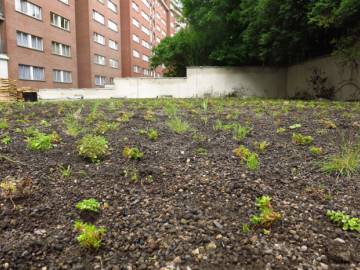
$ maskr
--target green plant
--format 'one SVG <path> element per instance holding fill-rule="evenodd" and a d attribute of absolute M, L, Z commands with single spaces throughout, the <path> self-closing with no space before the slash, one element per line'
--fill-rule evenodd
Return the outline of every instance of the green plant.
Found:
<path fill-rule="evenodd" d="M 65 133 L 70 136 L 75 137 L 77 137 L 83 130 L 83 129 L 79 123 L 78 119 L 80 112 L 80 110 L 77 115 L 77 113 L 73 114 L 69 114 L 65 117 L 64 121 L 65 127 Z"/>
<path fill-rule="evenodd" d="M 146 111 L 146 113 L 144 115 L 144 120 L 149 121 L 154 121 L 155 119 L 155 113 L 152 111 Z"/>
<path fill-rule="evenodd" d="M 53 148 L 53 143 L 52 143 L 54 139 L 52 135 L 51 134 L 49 135 L 42 133 L 39 132 L 32 136 L 34 137 L 28 137 L 26 140 L 27 144 L 27 148 L 31 150 L 40 151 L 45 151 Z"/>
<path fill-rule="evenodd" d="M 251 230 L 249 225 L 247 224 L 243 224 L 242 227 L 242 232 L 246 234 L 250 232 Z"/>
<path fill-rule="evenodd" d="M 83 200 L 76 204 L 76 208 L 80 210 L 81 211 L 86 211 L 99 212 L 100 210 L 100 204 L 96 199 L 92 198 L 91 199 L 87 199 Z"/>
<path fill-rule="evenodd" d="M 139 160 L 140 159 L 144 156 L 144 152 L 143 154 L 138 148 L 133 148 L 125 147 L 123 150 L 123 156 L 129 159 Z"/>
<path fill-rule="evenodd" d="M 0 129 L 8 129 L 9 127 L 8 122 L 4 119 L 0 119 Z"/>
<path fill-rule="evenodd" d="M 258 158 L 258 155 L 255 153 L 251 153 L 249 157 L 247 159 L 247 168 L 252 171 L 256 171 L 258 170 L 260 166 L 260 162 Z"/>
<path fill-rule="evenodd" d="M 99 249 L 101 245 L 102 239 L 106 233 L 106 228 L 102 227 L 99 228 L 94 225 L 85 223 L 81 221 L 76 221 L 74 225 L 75 229 L 80 233 L 76 238 L 80 245 L 81 246 L 86 248 L 95 249 L 95 250 Z"/>
<path fill-rule="evenodd" d="M 307 145 L 312 143 L 314 139 L 313 138 L 312 136 L 307 136 L 297 133 L 293 133 L 292 138 L 293 143 L 300 145 Z"/>
<path fill-rule="evenodd" d="M 95 127 L 95 133 L 103 135 L 104 134 L 108 132 L 108 131 L 112 131 L 116 130 L 119 126 L 119 124 L 115 122 L 111 122 L 101 121 L 97 123 Z"/>
<path fill-rule="evenodd" d="M 204 148 L 200 148 L 202 147 L 195 149 L 194 154 L 196 155 L 203 156 L 207 156 L 208 154 L 208 150 Z"/>
<path fill-rule="evenodd" d="M 254 145 L 256 149 L 259 149 L 257 150 L 261 153 L 265 152 L 265 151 L 270 145 L 270 143 L 266 141 L 263 141 L 259 142 L 255 142 Z"/>
<path fill-rule="evenodd" d="M 60 171 L 62 178 L 67 178 L 71 176 L 71 172 L 72 170 L 70 165 L 66 166 L 66 167 L 62 165 L 58 168 L 60 168 Z"/>
<path fill-rule="evenodd" d="M 295 124 L 290 126 L 289 125 L 289 129 L 293 129 L 291 130 L 300 128 L 303 126 L 300 124 Z"/>
<path fill-rule="evenodd" d="M 261 196 L 256 199 L 256 205 L 260 211 L 260 215 L 253 215 L 250 220 L 251 220 L 251 223 L 257 226 L 262 226 L 266 228 L 270 227 L 273 223 L 281 219 L 281 214 L 275 211 L 274 210 L 271 204 L 271 200 L 272 200 L 270 196 Z"/>
<path fill-rule="evenodd" d="M 157 140 L 158 136 L 158 134 L 157 130 L 153 129 L 150 129 L 147 133 L 148 138 L 153 141 Z"/>
<path fill-rule="evenodd" d="M 234 150 L 233 151 L 233 152 L 235 156 L 240 158 L 241 160 L 246 161 L 249 157 L 251 155 L 251 151 L 249 149 L 242 145 L 239 146 L 239 147 Z"/>
<path fill-rule="evenodd" d="M 321 147 L 312 146 L 308 148 L 310 149 L 309 150 L 312 155 L 316 156 L 322 154 L 322 150 L 323 151 Z"/>
<path fill-rule="evenodd" d="M 9 199 L 13 204 L 15 209 L 16 206 L 13 200 L 13 198 L 18 197 L 22 197 L 26 195 L 31 193 L 33 184 L 31 180 L 32 179 L 26 178 L 16 179 L 11 177 L 7 177 L 7 178 L 1 181 L 0 184 L 1 195 L 6 199 Z"/>
<path fill-rule="evenodd" d="M 7 135 L 3 137 L 2 137 L 0 141 L 2 144 L 7 145 L 11 143 L 12 141 L 11 137 Z"/>
<path fill-rule="evenodd" d="M 179 118 L 176 117 L 171 119 L 170 120 L 168 123 L 169 128 L 176 133 L 181 134 L 187 132 L 190 128 L 190 127 L 188 123 L 184 121 Z"/>
<path fill-rule="evenodd" d="M 321 171 L 328 173 L 335 173 L 339 175 L 343 175 L 350 176 L 359 172 L 360 170 L 360 147 L 356 146 L 343 146 L 341 152 L 337 154 L 330 156 L 325 162 L 320 163 Z"/>
<path fill-rule="evenodd" d="M 235 124 L 234 126 L 233 124 L 233 138 L 238 141 L 243 141 L 247 136 L 251 130 L 249 127 L 246 127 L 239 124 Z"/>
<path fill-rule="evenodd" d="M 334 223 L 339 226 L 345 231 L 355 231 L 360 232 L 360 219 L 358 218 L 352 217 L 348 215 L 343 212 L 337 211 L 328 210 L 326 214 L 327 217 Z"/>
<path fill-rule="evenodd" d="M 45 127 L 50 127 L 50 123 L 47 121 L 43 119 L 43 120 L 40 121 L 40 125 L 44 126 Z"/>
<path fill-rule="evenodd" d="M 277 129 L 276 132 L 276 133 L 281 134 L 285 132 L 287 130 L 285 128 L 281 127 Z"/>
<path fill-rule="evenodd" d="M 96 162 L 104 157 L 105 157 L 108 152 L 108 143 L 106 139 L 104 137 L 100 136 L 96 136 L 88 134 L 83 137 L 78 143 L 77 149 L 80 156 L 90 160 L 92 162 Z"/>
<path fill-rule="evenodd" d="M 139 173 L 136 169 L 132 170 L 126 169 L 123 172 L 125 177 L 130 179 L 131 181 L 135 183 L 138 182 L 140 177 L 139 178 Z"/>

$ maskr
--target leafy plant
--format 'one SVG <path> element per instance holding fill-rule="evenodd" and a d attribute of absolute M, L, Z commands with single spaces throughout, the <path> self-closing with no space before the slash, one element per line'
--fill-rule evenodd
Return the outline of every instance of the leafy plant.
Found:
<path fill-rule="evenodd" d="M 108 152 L 108 143 L 106 139 L 104 137 L 100 136 L 96 136 L 88 134 L 83 137 L 78 143 L 77 149 L 80 156 L 90 160 L 92 162 L 96 162 L 105 157 Z"/>
<path fill-rule="evenodd" d="M 65 167 L 65 166 L 62 165 L 58 168 L 60 168 L 61 175 L 63 178 L 67 178 L 71 176 L 71 174 L 72 170 L 70 165 L 69 165 Z"/>
<path fill-rule="evenodd" d="M 300 128 L 303 126 L 300 124 L 295 124 L 290 126 L 289 125 L 289 129 L 293 129 L 291 130 Z"/>
<path fill-rule="evenodd" d="M 158 134 L 157 130 L 153 129 L 150 129 L 147 133 L 148 138 L 153 141 L 157 140 L 158 136 Z"/>
<path fill-rule="evenodd" d="M 176 133 L 181 134 L 187 132 L 190 128 L 189 124 L 185 121 L 184 121 L 179 118 L 176 117 L 171 119 L 170 120 L 168 123 L 169 128 Z"/>
<path fill-rule="evenodd" d="M 75 137 L 76 137 L 84 130 L 79 123 L 78 119 L 80 112 L 79 110 L 77 113 L 73 114 L 69 114 L 65 117 L 64 121 L 65 125 L 65 133 L 70 136 Z"/>
<path fill-rule="evenodd" d="M 255 171 L 259 169 L 260 165 L 260 160 L 259 162 L 258 155 L 255 153 L 251 153 L 249 157 L 247 159 L 247 168 L 252 171 Z"/>
<path fill-rule="evenodd" d="M 132 159 L 137 160 L 141 159 L 144 155 L 138 148 L 133 148 L 125 147 L 123 151 L 123 156 L 129 159 Z"/>
<path fill-rule="evenodd" d="M 155 119 L 155 113 L 153 111 L 149 111 L 148 109 L 144 115 L 144 120 L 149 121 L 154 121 Z"/>
<path fill-rule="evenodd" d="M 249 225 L 247 224 L 243 224 L 242 227 L 242 232 L 246 234 L 250 232 L 251 230 Z"/>
<path fill-rule="evenodd" d="M 9 127 L 8 122 L 4 119 L 0 119 L 0 129 L 8 129 Z"/>
<path fill-rule="evenodd" d="M 95 127 L 95 133 L 103 135 L 109 131 L 111 131 L 116 130 L 119 126 L 119 124 L 115 122 L 111 122 L 101 121 L 97 123 Z"/>
<path fill-rule="evenodd" d="M 76 230 L 80 233 L 76 238 L 80 245 L 85 248 L 94 249 L 96 250 L 100 248 L 102 240 L 102 239 L 106 233 L 106 229 L 103 227 L 98 228 L 94 225 L 82 222 L 83 221 L 76 221 L 74 226 Z"/>
<path fill-rule="evenodd" d="M 13 204 L 15 209 L 16 206 L 13 200 L 13 198 L 20 197 L 24 196 L 30 193 L 31 193 L 33 184 L 31 180 L 32 179 L 26 178 L 16 179 L 11 177 L 7 177 L 7 178 L 0 182 L 0 186 L 1 194 L 5 199 L 9 199 Z"/>
<path fill-rule="evenodd" d="M 129 179 L 133 182 L 135 183 L 138 182 L 140 177 L 139 176 L 139 172 L 137 170 L 125 169 L 124 172 L 124 176 Z"/>
<path fill-rule="evenodd" d="M 11 137 L 7 135 L 5 136 L 3 136 L 0 141 L 2 144 L 7 145 L 11 143 L 12 141 Z"/>
<path fill-rule="evenodd" d="M 241 160 L 245 161 L 250 157 L 251 153 L 251 151 L 249 149 L 242 145 L 240 145 L 240 146 L 233 151 L 233 152 L 235 156 L 240 158 Z"/>
<path fill-rule="evenodd" d="M 348 215 L 343 212 L 337 211 L 328 210 L 326 214 L 327 217 L 334 223 L 339 226 L 345 231 L 355 231 L 360 232 L 360 219 L 358 218 L 352 217 Z"/>
<path fill-rule="evenodd" d="M 261 196 L 256 199 L 256 205 L 260 211 L 260 215 L 253 215 L 250 220 L 252 224 L 262 226 L 266 228 L 270 227 L 273 223 L 281 219 L 281 214 L 275 211 L 274 210 L 271 204 L 271 200 L 272 200 L 270 196 Z"/>
<path fill-rule="evenodd" d="M 254 143 L 256 150 L 257 148 L 260 153 L 266 152 L 265 151 L 270 145 L 270 143 L 266 141 L 262 141 L 260 142 L 256 142 Z"/>
<path fill-rule="evenodd" d="M 196 155 L 203 156 L 207 156 L 208 154 L 208 150 L 204 148 L 200 148 L 202 147 L 195 149 L 194 154 Z"/>
<path fill-rule="evenodd" d="M 26 140 L 27 144 L 27 148 L 31 150 L 40 151 L 45 151 L 53 148 L 53 144 L 54 138 L 52 134 L 48 135 L 43 133 L 38 132 L 40 133 L 36 133 L 33 137 L 28 137 Z"/>
<path fill-rule="evenodd" d="M 301 145 L 307 145 L 312 143 L 314 139 L 313 138 L 312 136 L 307 136 L 297 133 L 293 133 L 292 139 L 293 143 Z"/>
<path fill-rule="evenodd" d="M 100 210 L 100 204 L 96 199 L 92 198 L 91 199 L 87 199 L 83 200 L 76 204 L 76 208 L 80 210 L 81 211 L 86 211 L 99 212 Z"/>
<path fill-rule="evenodd" d="M 311 146 L 309 149 L 310 153 L 315 156 L 322 154 L 322 150 L 323 151 L 321 147 Z"/>
<path fill-rule="evenodd" d="M 287 130 L 285 128 L 281 127 L 277 129 L 276 132 L 276 133 L 281 134 L 285 132 Z"/>

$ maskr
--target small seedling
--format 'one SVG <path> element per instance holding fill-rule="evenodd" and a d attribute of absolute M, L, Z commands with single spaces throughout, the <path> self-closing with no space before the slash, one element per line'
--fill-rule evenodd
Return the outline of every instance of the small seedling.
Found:
<path fill-rule="evenodd" d="M 247 224 L 243 224 L 242 227 L 242 232 L 246 234 L 250 232 L 251 230 L 249 225 Z"/>
<path fill-rule="evenodd" d="M 129 179 L 133 182 L 135 183 L 139 181 L 139 174 L 137 170 L 127 170 L 127 169 L 122 172 L 124 172 L 124 176 Z"/>
<path fill-rule="evenodd" d="M 336 124 L 332 121 L 327 119 L 324 119 L 320 121 L 326 129 L 335 129 L 337 128 Z"/>
<path fill-rule="evenodd" d="M 137 160 L 141 159 L 144 155 L 138 148 L 133 148 L 125 147 L 123 151 L 123 156 L 129 159 Z"/>
<path fill-rule="evenodd" d="M 154 121 L 155 119 L 155 113 L 152 111 L 147 111 L 144 116 L 144 120 L 149 121 Z"/>
<path fill-rule="evenodd" d="M 259 215 L 255 215 L 251 217 L 251 223 L 257 226 L 264 226 L 262 227 L 268 228 L 275 222 L 281 219 L 281 214 L 273 210 L 273 208 L 271 204 L 271 197 L 267 196 L 262 196 L 256 199 L 256 205 L 259 209 L 260 210 L 260 214 Z"/>
<path fill-rule="evenodd" d="M 60 168 L 60 170 L 62 178 L 67 178 L 71 176 L 71 174 L 72 170 L 70 165 L 66 166 L 66 167 L 62 165 L 58 168 Z"/>
<path fill-rule="evenodd" d="M 121 117 L 117 118 L 117 121 L 124 123 L 125 123 L 129 122 L 132 117 L 133 117 L 133 113 L 129 112 L 122 112 L 121 111 L 120 116 Z"/>
<path fill-rule="evenodd" d="M 150 129 L 147 133 L 148 138 L 153 141 L 157 140 L 158 136 L 158 134 L 157 130 L 153 129 Z"/>
<path fill-rule="evenodd" d="M 289 125 L 289 129 L 293 130 L 294 129 L 298 129 L 302 127 L 302 125 L 300 124 L 295 124 L 290 126 Z"/>
<path fill-rule="evenodd" d="M 307 136 L 297 133 L 293 133 L 292 139 L 293 143 L 300 145 L 308 145 L 312 143 L 314 139 L 313 138 L 312 136 Z"/>
<path fill-rule="evenodd" d="M 9 127 L 8 122 L 4 119 L 0 119 L 0 129 L 8 129 Z"/>
<path fill-rule="evenodd" d="M 203 156 L 207 156 L 208 154 L 208 150 L 204 148 L 200 148 L 202 147 L 195 149 L 194 154 L 196 155 Z"/>
<path fill-rule="evenodd" d="M 6 135 L 7 136 L 2 137 L 0 141 L 1 141 L 2 144 L 7 145 L 11 143 L 12 141 L 10 136 Z"/>
<path fill-rule="evenodd" d="M 247 148 L 244 146 L 242 145 L 240 146 L 233 151 L 233 152 L 235 156 L 240 158 L 241 160 L 246 161 L 249 157 L 251 155 L 251 151 Z"/>
<path fill-rule="evenodd" d="M 7 177 L 6 179 L 0 182 L 1 195 L 6 199 L 9 199 L 13 204 L 15 209 L 17 207 L 16 206 L 13 200 L 14 198 L 18 197 L 22 197 L 26 195 L 31 193 L 33 184 L 31 180 L 32 179 L 25 178 L 27 179 L 16 179 L 11 177 Z"/>
<path fill-rule="evenodd" d="M 97 123 L 94 130 L 96 134 L 100 134 L 102 135 L 108 132 L 108 131 L 112 131 L 116 130 L 119 126 L 119 124 L 115 122 L 111 122 L 101 121 Z"/>
<path fill-rule="evenodd" d="M 190 128 L 189 124 L 185 121 L 184 121 L 179 118 L 176 117 L 171 119 L 170 120 L 168 123 L 169 128 L 176 133 L 181 134 L 187 132 Z"/>
<path fill-rule="evenodd" d="M 107 230 L 103 227 L 99 227 L 99 228 L 94 225 L 85 223 L 80 221 L 76 221 L 74 226 L 76 230 L 80 233 L 76 238 L 80 245 L 81 246 L 85 248 L 94 249 L 96 250 L 100 248 L 102 240 Z"/>
<path fill-rule="evenodd" d="M 260 162 L 258 158 L 258 155 L 255 153 L 251 153 L 249 157 L 247 159 L 247 168 L 252 171 L 256 171 L 258 170 L 260 166 Z"/>
<path fill-rule="evenodd" d="M 106 139 L 104 137 L 100 136 L 89 135 L 85 135 L 79 142 L 77 147 L 79 155 L 85 158 L 90 160 L 92 162 L 96 162 L 105 157 L 108 151 L 108 143 Z"/>
<path fill-rule="evenodd" d="M 270 143 L 266 141 L 262 141 L 260 142 L 255 142 L 254 144 L 256 149 L 258 149 L 260 153 L 266 152 L 265 151 L 270 145 Z"/>
<path fill-rule="evenodd" d="M 243 141 L 247 136 L 251 130 L 249 127 L 245 127 L 240 125 L 241 124 L 235 124 L 233 127 L 233 138 L 238 141 Z"/>
<path fill-rule="evenodd" d="M 338 211 L 334 211 L 328 210 L 326 214 L 327 217 L 334 223 L 339 226 L 345 231 L 355 231 L 360 232 L 360 219 L 358 218 L 352 217 L 348 215 L 343 212 Z"/>
<path fill-rule="evenodd" d="M 321 147 L 319 147 L 311 146 L 309 149 L 310 153 L 315 156 L 317 156 L 323 153 L 321 152 L 323 151 Z"/>
<path fill-rule="evenodd" d="M 83 200 L 80 202 L 76 204 L 76 208 L 80 210 L 81 211 L 86 211 L 99 212 L 100 210 L 100 204 L 96 199 L 90 198 L 92 199 L 87 199 Z"/>
<path fill-rule="evenodd" d="M 286 130 L 287 129 L 281 127 L 277 129 L 276 132 L 276 133 L 281 134 L 285 132 Z"/>

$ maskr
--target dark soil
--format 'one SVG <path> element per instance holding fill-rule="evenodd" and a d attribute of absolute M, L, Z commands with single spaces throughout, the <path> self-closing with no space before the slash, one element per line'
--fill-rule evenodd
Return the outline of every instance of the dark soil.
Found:
<path fill-rule="evenodd" d="M 360 269 L 360 233 L 344 231 L 328 220 L 325 214 L 328 209 L 343 211 L 355 217 L 360 217 L 360 181 L 358 173 L 350 177 L 326 174 L 320 170 L 318 162 L 340 151 L 340 145 L 346 142 L 354 143 L 359 132 L 360 103 L 345 103 L 223 99 L 214 99 L 209 102 L 207 111 L 202 106 L 202 100 L 167 100 L 35 103 L 0 105 L 0 119 L 8 119 L 9 129 L 0 129 L 0 139 L 8 134 L 13 141 L 7 145 L 0 143 L 0 179 L 10 176 L 17 178 L 30 178 L 34 184 L 31 194 L 15 200 L 16 210 L 10 200 L 0 196 L 0 269 L 192 269 L 323 269 Z M 81 217 L 75 203 L 88 198 L 95 198 L 104 206 L 99 216 L 93 219 L 96 225 L 106 227 L 107 231 L 100 250 L 94 251 L 81 248 L 76 240 L 77 233 L 72 226 Z M 129 122 L 121 122 L 118 128 L 104 134 L 109 143 L 109 155 L 99 163 L 90 163 L 78 156 L 76 143 L 84 134 L 92 132 L 99 121 L 114 121 L 126 113 L 134 113 Z M 271 195 L 273 208 L 282 214 L 282 219 L 270 227 L 270 234 L 250 225 L 250 216 L 258 213 L 255 202 L 260 195 Z M 23 131 L 31 125 L 48 134 L 56 130 L 62 140 L 51 150 L 40 152 L 27 149 Z M 233 155 L 233 150 L 242 144 L 255 152 L 254 142 L 266 141 L 271 143 L 264 153 L 259 153 L 261 167 L 253 173 Z M 242 143 L 234 140 L 231 131 L 214 131 L 213 126 L 219 118 L 224 123 L 239 123 L 251 126 L 253 130 Z M 188 122 L 193 130 L 177 135 L 167 126 L 169 102 L 177 105 L 177 116 Z M 293 132 L 314 136 L 313 146 L 323 147 L 323 154 L 315 157 L 309 151 L 309 146 L 295 145 L 291 139 Z M 67 135 L 64 119 L 71 112 L 75 113 L 85 131 L 76 138 Z M 125 146 L 137 147 L 145 154 L 140 161 L 128 160 L 121 155 Z M 154 142 L 139 133 L 139 129 L 156 128 L 160 137 Z M 71 177 L 62 177 L 59 166 L 71 165 Z M 146 121 L 143 116 L 150 110 L 154 112 L 154 121 Z M 84 121 L 97 106 L 95 121 Z M 139 174 L 137 182 L 130 179 L 129 171 Z M 337 128 L 330 128 L 322 120 L 331 120 Z M 303 127 L 291 130 L 287 127 L 298 123 Z M 249 224 L 250 232 L 243 231 L 243 224 Z M 276 133 L 278 127 L 287 128 L 284 133 Z"/>

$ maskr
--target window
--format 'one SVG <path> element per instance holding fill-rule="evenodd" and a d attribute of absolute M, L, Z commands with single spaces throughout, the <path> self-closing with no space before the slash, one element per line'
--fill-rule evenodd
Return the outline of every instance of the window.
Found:
<path fill-rule="evenodd" d="M 94 32 L 93 37 L 95 42 L 96 42 L 100 44 L 105 45 L 105 37 L 102 35 Z"/>
<path fill-rule="evenodd" d="M 134 50 L 133 51 L 133 56 L 136 58 L 140 58 L 140 53 L 138 51 Z"/>
<path fill-rule="evenodd" d="M 24 65 L 20 64 L 19 67 L 19 79 L 24 80 L 45 81 L 44 80 L 45 78 L 44 69 L 45 68 L 33 66 L 28 65 Z"/>
<path fill-rule="evenodd" d="M 150 31 L 144 26 L 142 26 L 141 29 L 145 34 L 150 35 Z"/>
<path fill-rule="evenodd" d="M 106 59 L 105 57 L 97 54 L 95 54 L 95 57 L 94 62 L 99 65 L 105 65 Z"/>
<path fill-rule="evenodd" d="M 103 4 L 104 4 L 104 0 L 96 0 L 99 2 Z"/>
<path fill-rule="evenodd" d="M 148 49 L 151 49 L 151 45 L 147 42 L 144 40 L 142 40 L 142 46 Z"/>
<path fill-rule="evenodd" d="M 151 71 L 147 69 L 143 69 L 145 70 L 143 72 L 145 76 L 147 76 L 151 75 Z"/>
<path fill-rule="evenodd" d="M 53 70 L 53 80 L 54 82 L 63 83 L 72 83 L 72 73 L 70 71 L 58 70 Z"/>
<path fill-rule="evenodd" d="M 138 21 L 136 19 L 132 18 L 132 24 L 137 27 L 140 27 L 140 25 Z"/>
<path fill-rule="evenodd" d="M 93 11 L 93 19 L 98 22 L 104 25 L 105 23 L 105 17 L 101 14 L 98 12 L 94 10 Z"/>
<path fill-rule="evenodd" d="M 116 13 L 117 13 L 117 5 L 110 0 L 108 0 L 108 4 L 107 4 L 109 9 Z"/>
<path fill-rule="evenodd" d="M 58 0 L 64 3 L 65 4 L 69 4 L 69 0 Z"/>
<path fill-rule="evenodd" d="M 133 41 L 137 43 L 140 43 L 140 39 L 137 35 L 133 34 L 132 37 Z"/>
<path fill-rule="evenodd" d="M 143 55 L 142 57 L 143 61 L 148 62 L 149 62 L 149 57 L 147 55 Z"/>
<path fill-rule="evenodd" d="M 106 83 L 106 78 L 107 77 L 103 76 L 96 75 L 95 78 L 95 85 L 100 86 L 104 86 Z"/>
<path fill-rule="evenodd" d="M 17 31 L 17 45 L 20 46 L 30 48 L 36 50 L 43 51 L 43 39 L 39 37 L 29 34 L 23 32 Z"/>
<path fill-rule="evenodd" d="M 113 68 L 119 68 L 119 61 L 118 61 L 114 59 L 109 59 L 109 66 Z"/>
<path fill-rule="evenodd" d="M 15 0 L 15 7 L 16 11 L 20 12 L 27 15 L 35 18 L 41 20 L 42 18 L 42 8 L 26 0 Z"/>
<path fill-rule="evenodd" d="M 109 40 L 109 48 L 116 50 L 118 50 L 118 42 L 114 41 L 110 39 Z"/>
<path fill-rule="evenodd" d="M 54 41 L 52 43 L 52 53 L 58 55 L 67 57 L 71 57 L 71 49 L 69 45 L 62 44 Z"/>
<path fill-rule="evenodd" d="M 143 11 L 141 11 L 141 14 L 144 19 L 148 21 L 150 21 L 150 17 Z"/>
<path fill-rule="evenodd" d="M 70 21 L 67 19 L 61 16 L 51 12 L 50 14 L 51 16 L 51 24 L 55 26 L 65 30 L 70 31 Z"/>
<path fill-rule="evenodd" d="M 118 32 L 118 25 L 114 22 L 110 20 L 108 20 L 108 25 L 109 29 L 114 30 L 112 31 Z"/>
<path fill-rule="evenodd" d="M 137 11 L 138 13 L 139 9 L 138 5 L 134 2 L 132 2 L 132 8 L 136 11 Z"/>
<path fill-rule="evenodd" d="M 114 83 L 114 79 L 115 78 L 111 77 L 109 79 L 109 84 L 113 85 Z"/>
<path fill-rule="evenodd" d="M 138 66 L 133 66 L 133 71 L 136 73 L 140 73 L 141 72 L 141 68 Z"/>
<path fill-rule="evenodd" d="M 150 8 L 150 4 L 149 4 L 148 0 L 142 0 L 142 1 L 145 5 L 146 6 L 149 8 Z"/>

